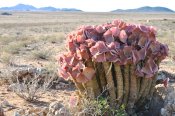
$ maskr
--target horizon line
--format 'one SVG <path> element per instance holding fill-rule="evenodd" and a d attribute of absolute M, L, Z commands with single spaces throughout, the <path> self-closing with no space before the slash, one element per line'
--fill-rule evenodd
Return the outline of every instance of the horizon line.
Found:
<path fill-rule="evenodd" d="M 13 7 L 19 5 L 25 5 L 32 6 L 38 9 L 41 8 L 48 7 L 52 7 L 58 9 L 65 9 L 63 8 L 67 9 L 65 8 L 69 9 L 73 9 L 80 10 L 83 12 L 103 12 L 101 13 L 105 12 L 103 13 L 107 12 L 111 12 L 116 10 L 129 10 L 136 9 L 144 7 L 152 7 L 150 8 L 157 7 L 161 7 L 169 9 L 173 11 L 174 13 L 175 11 L 175 10 L 172 9 L 167 7 L 162 6 L 158 5 L 160 6 L 151 6 L 147 5 L 133 8 L 129 8 L 127 9 L 123 8 L 121 9 L 121 8 L 108 11 L 85 11 L 81 9 L 73 7 L 55 7 L 51 5 L 46 6 L 38 7 L 35 5 L 30 4 L 18 3 L 19 4 L 9 6 L 5 6 L 1 7 L 0 8 L 4 8 Z"/>

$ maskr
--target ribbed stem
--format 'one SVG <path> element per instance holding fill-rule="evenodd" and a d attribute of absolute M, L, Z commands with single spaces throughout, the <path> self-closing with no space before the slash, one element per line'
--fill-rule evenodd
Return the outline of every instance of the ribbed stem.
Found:
<path fill-rule="evenodd" d="M 98 75 L 96 76 L 100 79 L 99 80 L 101 91 L 102 93 L 107 84 L 107 81 L 106 81 L 104 68 L 102 63 L 95 63 L 95 67 L 96 67 L 98 74 L 97 72 Z"/>
<path fill-rule="evenodd" d="M 151 99 L 155 90 L 156 82 L 156 81 L 158 73 L 157 73 L 152 77 L 152 81 L 149 93 L 150 94 L 146 97 L 150 99 L 150 97 Z M 159 67 L 160 61 L 156 61 L 157 66 Z"/>
<path fill-rule="evenodd" d="M 150 98 L 152 98 L 153 94 L 155 90 L 156 82 L 157 73 L 152 77 L 152 81 L 149 93 L 147 97 Z"/>
<path fill-rule="evenodd" d="M 112 63 L 107 62 L 103 62 L 103 65 L 106 77 L 107 82 L 109 89 L 110 98 L 109 99 L 112 106 L 115 106 L 116 98 L 116 89 L 114 83 L 111 68 L 112 70 Z"/>
<path fill-rule="evenodd" d="M 141 87 L 139 93 L 138 101 L 139 99 L 139 102 L 141 98 L 142 98 L 145 91 L 148 86 L 148 84 L 149 80 L 147 78 L 143 77 L 142 76 Z"/>
<path fill-rule="evenodd" d="M 148 99 L 148 95 L 150 90 L 152 81 L 150 80 L 148 80 L 148 84 L 144 91 L 142 95 L 138 101 L 138 105 L 137 106 L 139 107 L 145 104 Z"/>
<path fill-rule="evenodd" d="M 117 82 L 117 97 L 118 105 L 120 106 L 122 104 L 124 92 L 124 87 L 123 78 L 121 70 L 120 65 L 115 64 L 114 66 L 115 70 L 115 79 Z"/>
<path fill-rule="evenodd" d="M 76 87 L 78 88 L 80 96 L 81 95 L 83 95 L 85 91 L 85 89 L 82 83 L 78 83 L 73 77 L 72 79 Z"/>
<path fill-rule="evenodd" d="M 134 65 L 129 65 L 130 75 L 130 87 L 129 92 L 130 90 L 128 104 L 128 108 L 133 108 L 137 98 L 137 90 L 138 92 L 137 87 L 137 78 L 135 74 L 135 69 Z"/>
<path fill-rule="evenodd" d="M 97 81 L 96 76 L 95 74 L 93 78 L 92 76 L 92 80 L 88 81 L 88 82 L 83 84 L 83 86 L 84 86 L 87 93 L 87 96 L 91 98 L 95 98 L 99 96 L 97 95 L 100 95 L 100 88 Z M 87 67 L 93 67 L 94 68 L 93 62 L 92 61 L 88 61 L 85 63 Z"/>
<path fill-rule="evenodd" d="M 142 98 L 146 98 L 149 94 L 150 88 L 151 90 L 152 83 L 152 79 L 149 79 L 148 82 L 148 84 L 143 94 Z"/>
<path fill-rule="evenodd" d="M 142 78 L 143 77 L 137 77 L 137 101 L 139 97 L 139 93 L 141 89 L 142 84 L 141 86 Z"/>
<path fill-rule="evenodd" d="M 129 65 L 125 65 L 124 67 L 123 65 L 122 71 L 124 82 L 124 95 L 123 102 L 125 106 L 126 106 L 128 102 L 129 92 L 130 81 L 129 76 L 130 76 L 129 73 Z"/>

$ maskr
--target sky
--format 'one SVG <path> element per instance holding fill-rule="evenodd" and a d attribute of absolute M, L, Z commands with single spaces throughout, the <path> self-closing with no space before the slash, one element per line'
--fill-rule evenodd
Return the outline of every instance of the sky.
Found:
<path fill-rule="evenodd" d="M 125 9 L 136 8 L 144 6 L 161 6 L 169 8 L 175 11 L 175 0 L 0 0 L 0 7 L 5 7 L 14 6 L 20 3 L 25 4 L 34 5 L 32 6 L 39 7 L 52 6 L 58 8 L 75 8 L 80 9 L 84 11 L 93 12 L 106 12 L 117 9 Z"/>

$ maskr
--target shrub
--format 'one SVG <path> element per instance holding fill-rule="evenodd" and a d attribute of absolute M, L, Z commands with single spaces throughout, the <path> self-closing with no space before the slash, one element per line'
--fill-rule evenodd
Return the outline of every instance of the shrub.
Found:
<path fill-rule="evenodd" d="M 15 80 L 10 80 L 14 83 L 11 84 L 11 90 L 12 90 L 19 96 L 27 101 L 32 102 L 37 100 L 42 94 L 44 92 L 50 89 L 52 85 L 54 80 L 55 80 L 55 75 L 49 75 L 48 73 L 47 77 L 42 77 L 41 74 L 33 74 L 33 77 L 29 76 L 23 77 L 22 79 L 18 77 L 18 76 L 17 74 Z"/>
<path fill-rule="evenodd" d="M 0 14 L 2 15 L 12 15 L 12 14 L 7 12 L 3 12 L 3 13 Z"/>

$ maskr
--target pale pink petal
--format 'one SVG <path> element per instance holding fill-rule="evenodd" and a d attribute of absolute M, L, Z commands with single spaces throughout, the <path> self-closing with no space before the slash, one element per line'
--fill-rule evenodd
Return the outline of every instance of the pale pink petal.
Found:
<path fill-rule="evenodd" d="M 104 34 L 103 36 L 104 36 L 106 42 L 109 43 L 114 42 L 114 37 L 112 35 L 112 31 L 111 30 L 107 30 Z"/>
<path fill-rule="evenodd" d="M 126 43 L 128 37 L 125 31 L 126 30 L 121 30 L 119 36 L 119 38 L 122 43 Z"/>
<path fill-rule="evenodd" d="M 111 31 L 113 36 L 116 37 L 118 37 L 120 33 L 120 31 L 117 27 L 114 27 L 110 28 L 110 30 Z"/>

